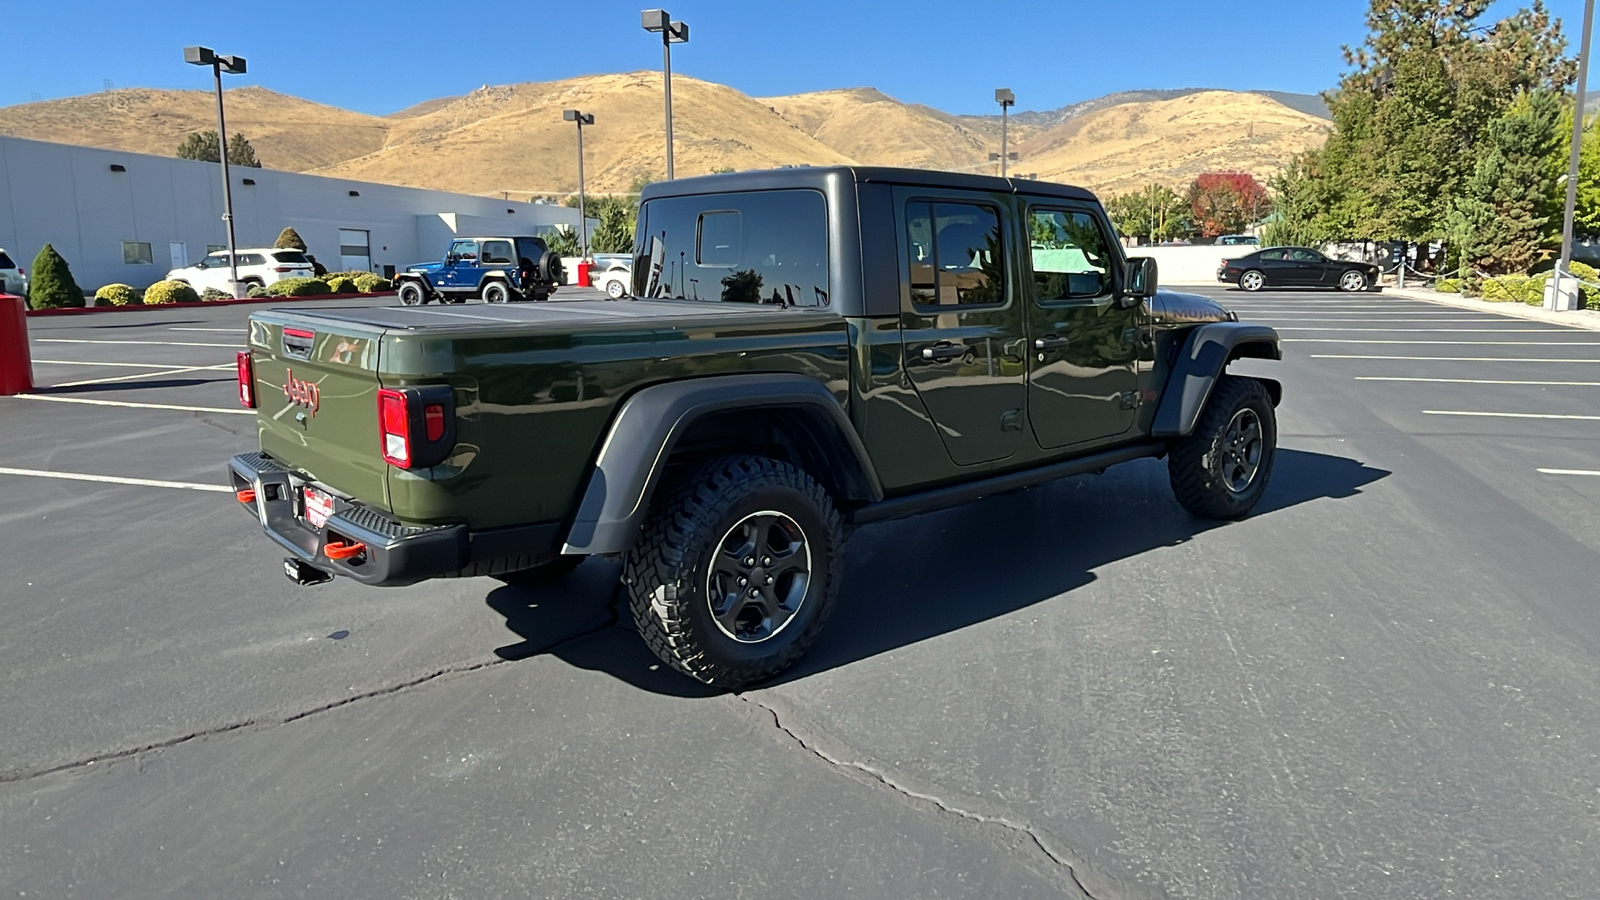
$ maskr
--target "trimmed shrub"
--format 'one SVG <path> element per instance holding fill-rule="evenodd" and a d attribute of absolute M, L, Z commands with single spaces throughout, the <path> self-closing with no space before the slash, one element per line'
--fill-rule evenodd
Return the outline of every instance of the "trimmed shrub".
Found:
<path fill-rule="evenodd" d="M 1529 277 L 1523 284 L 1518 300 L 1529 305 L 1542 305 L 1545 286 L 1549 278 L 1549 273 Z"/>
<path fill-rule="evenodd" d="M 302 297 L 330 294 L 328 283 L 315 278 L 290 278 L 276 282 L 266 287 L 266 295 L 270 297 Z"/>
<path fill-rule="evenodd" d="M 144 305 L 158 305 L 174 303 L 186 303 L 199 302 L 200 296 L 187 284 L 177 281 L 161 281 L 146 289 L 144 296 Z"/>
<path fill-rule="evenodd" d="M 1568 272 L 1587 283 L 1582 287 L 1585 308 L 1592 310 L 1600 308 L 1600 289 L 1590 285 L 1600 284 L 1600 271 L 1589 265 L 1578 261 L 1574 261 L 1569 264 Z"/>
<path fill-rule="evenodd" d="M 71 275 L 69 265 L 48 242 L 41 249 L 33 261 L 27 299 L 30 307 L 36 309 L 79 307 L 85 306 L 84 295 Z"/>
<path fill-rule="evenodd" d="M 1527 279 L 1519 276 L 1505 276 L 1487 279 L 1483 282 L 1481 296 L 1484 301 L 1499 302 L 1520 301 L 1522 285 Z"/>
<path fill-rule="evenodd" d="M 356 276 L 353 280 L 358 290 L 362 293 L 375 293 L 391 291 L 394 287 L 392 282 L 374 273 L 367 272 Z"/>
<path fill-rule="evenodd" d="M 95 292 L 96 305 L 117 306 L 142 305 L 142 301 L 137 291 L 129 285 L 118 283 L 103 286 Z"/>
<path fill-rule="evenodd" d="M 1459 279 L 1439 279 L 1434 286 L 1435 291 L 1441 293 L 1446 293 L 1457 294 L 1461 293 L 1461 283 Z"/>
<path fill-rule="evenodd" d="M 343 274 L 326 276 L 323 280 L 327 285 L 331 294 L 342 294 L 359 293 L 355 280 Z"/>
<path fill-rule="evenodd" d="M 269 296 L 265 288 L 261 285 L 251 281 L 248 287 L 247 294 L 247 298 L 263 298 Z"/>
<path fill-rule="evenodd" d="M 206 288 L 200 295 L 201 302 L 214 302 L 222 300 L 229 300 L 234 299 L 232 295 L 215 288 Z"/>
<path fill-rule="evenodd" d="M 307 250 L 307 246 L 303 240 L 298 234 L 293 227 L 284 227 L 273 246 L 279 249 L 295 249 L 303 252 Z"/>

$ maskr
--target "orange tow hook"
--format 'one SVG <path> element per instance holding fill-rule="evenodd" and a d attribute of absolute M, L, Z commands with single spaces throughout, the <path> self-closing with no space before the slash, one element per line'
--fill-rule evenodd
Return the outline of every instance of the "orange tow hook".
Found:
<path fill-rule="evenodd" d="M 255 502 L 256 498 L 256 491 L 252 489 L 243 489 L 236 492 L 236 497 L 239 502 L 245 504 L 249 504 Z"/>
<path fill-rule="evenodd" d="M 343 560 L 353 558 L 365 552 L 366 548 L 365 543 L 355 542 L 348 544 L 341 542 L 329 542 L 324 549 L 325 555 L 331 560 Z"/>

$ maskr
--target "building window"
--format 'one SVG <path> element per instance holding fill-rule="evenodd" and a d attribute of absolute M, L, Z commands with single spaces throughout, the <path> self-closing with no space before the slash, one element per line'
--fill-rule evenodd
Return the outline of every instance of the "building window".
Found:
<path fill-rule="evenodd" d="M 228 250 L 227 245 L 223 244 L 206 244 L 206 253 L 209 254 L 217 252 L 222 252 Z"/>
<path fill-rule="evenodd" d="M 124 263 L 131 265 L 153 265 L 153 257 L 152 246 L 150 242 L 122 241 L 122 248 Z"/>

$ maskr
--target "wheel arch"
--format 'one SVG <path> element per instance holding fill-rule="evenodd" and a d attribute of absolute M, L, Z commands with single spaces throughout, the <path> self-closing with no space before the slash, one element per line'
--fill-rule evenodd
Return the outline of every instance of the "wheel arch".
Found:
<path fill-rule="evenodd" d="M 1187 337 L 1175 361 L 1153 422 L 1151 434 L 1156 437 L 1181 437 L 1191 433 L 1215 386 L 1217 380 L 1231 363 L 1242 358 L 1282 360 L 1277 331 L 1269 326 L 1231 322 L 1198 325 Z M 1278 381 L 1259 378 L 1272 397 L 1274 407 L 1282 401 L 1282 387 Z"/>
<path fill-rule="evenodd" d="M 740 452 L 760 451 L 787 460 L 809 471 L 838 501 L 866 503 L 883 499 L 883 490 L 865 450 L 839 401 L 818 381 L 803 375 L 772 373 L 706 377 L 651 386 L 638 391 L 622 403 L 603 440 L 563 548 L 565 554 L 624 553 L 636 539 L 655 490 L 671 464 L 728 450 L 732 440 Z"/>
<path fill-rule="evenodd" d="M 414 272 L 401 272 L 394 275 L 393 284 L 397 290 L 402 283 L 413 282 L 421 286 L 425 296 L 435 295 L 437 291 L 425 274 Z"/>

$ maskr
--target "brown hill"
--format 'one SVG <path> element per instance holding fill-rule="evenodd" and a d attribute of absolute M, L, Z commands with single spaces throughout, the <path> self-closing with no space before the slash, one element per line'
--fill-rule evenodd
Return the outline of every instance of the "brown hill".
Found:
<path fill-rule="evenodd" d="M 797 128 L 840 153 L 867 164 L 968 171 L 987 171 L 989 153 L 998 151 L 1000 123 L 970 122 L 925 106 L 905 104 L 871 88 L 856 88 L 761 99 Z M 1013 126 L 1009 135 L 1016 141 L 1036 130 Z"/>
<path fill-rule="evenodd" d="M 1328 121 L 1293 110 L 1264 95 L 1206 91 L 1170 100 L 1118 105 L 1083 115 L 1033 137 L 1019 147 L 1018 171 L 1037 172 L 1041 179 L 1080 184 L 1104 195 L 1133 190 L 1155 181 L 1181 190 L 1198 174 L 1209 171 L 1246 171 L 1265 181 L 1299 152 L 1322 145 L 1331 127 Z"/>
<path fill-rule="evenodd" d="M 380 151 L 316 170 L 320 174 L 479 193 L 551 193 L 576 189 L 576 126 L 563 120 L 563 109 L 578 108 L 595 116 L 596 124 L 585 128 L 586 186 L 594 191 L 624 191 L 640 180 L 664 176 L 662 88 L 660 73 L 589 76 L 554 82 L 483 88 L 429 112 L 393 121 L 387 146 Z M 674 75 L 675 170 L 680 177 L 726 169 L 751 169 L 803 164 L 846 164 L 852 160 L 796 129 L 764 105 L 729 87 Z"/>
<path fill-rule="evenodd" d="M 184 136 L 192 132 L 216 129 L 214 94 L 207 91 L 174 91 L 135 88 L 0 108 L 0 134 L 25 138 L 172 156 Z M 301 172 L 382 148 L 389 124 L 382 119 L 308 101 L 256 87 L 247 87 L 226 91 L 228 129 L 247 136 L 265 166 Z"/>

